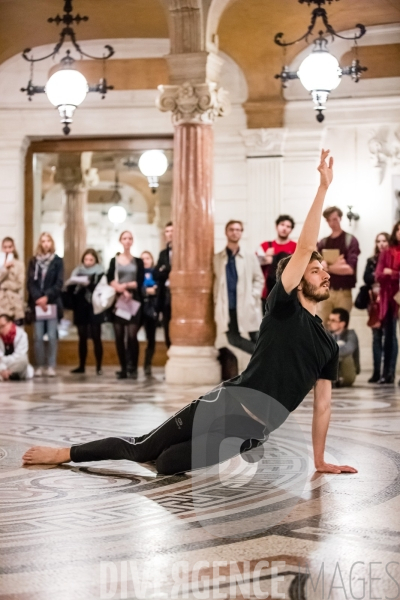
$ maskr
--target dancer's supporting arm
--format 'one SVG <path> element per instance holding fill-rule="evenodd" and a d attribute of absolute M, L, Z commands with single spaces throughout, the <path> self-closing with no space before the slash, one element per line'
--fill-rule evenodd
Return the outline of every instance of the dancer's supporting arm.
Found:
<path fill-rule="evenodd" d="M 320 227 L 323 205 L 327 191 L 333 179 L 333 158 L 330 156 L 329 165 L 326 161 L 329 154 L 329 150 L 322 150 L 320 163 L 318 169 L 320 176 L 320 182 L 316 196 L 306 218 L 302 228 L 295 252 L 282 274 L 282 283 L 286 292 L 289 293 L 296 288 L 299 284 L 309 263 L 312 252 L 315 251 Z"/>
<path fill-rule="evenodd" d="M 326 438 L 330 420 L 331 410 L 331 392 L 332 386 L 331 381 L 324 379 L 319 379 L 314 386 L 314 399 L 312 429 L 312 437 L 315 467 L 318 472 L 338 474 L 344 472 L 357 473 L 356 469 L 347 465 L 336 465 L 325 462 L 324 455 Z"/>

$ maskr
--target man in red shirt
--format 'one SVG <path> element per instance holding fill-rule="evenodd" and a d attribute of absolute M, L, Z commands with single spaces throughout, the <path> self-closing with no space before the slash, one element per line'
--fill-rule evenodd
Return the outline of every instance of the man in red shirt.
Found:
<path fill-rule="evenodd" d="M 277 234 L 276 240 L 263 242 L 259 247 L 257 251 L 257 255 L 265 278 L 265 283 L 262 295 L 263 313 L 265 313 L 265 309 L 266 299 L 276 282 L 276 268 L 278 263 L 281 259 L 293 254 L 297 244 L 292 240 L 289 237 L 295 225 L 294 219 L 290 216 L 285 214 L 279 216 L 275 222 Z"/>

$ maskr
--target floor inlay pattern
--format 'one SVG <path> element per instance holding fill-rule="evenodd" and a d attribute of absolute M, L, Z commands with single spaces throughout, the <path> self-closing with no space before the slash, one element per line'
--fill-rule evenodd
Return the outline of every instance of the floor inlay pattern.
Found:
<path fill-rule="evenodd" d="M 312 398 L 308 398 L 268 443 L 264 452 L 251 463 L 240 458 L 223 464 L 217 472 L 168 477 L 159 477 L 151 466 L 122 461 L 64 465 L 60 467 L 21 467 L 21 455 L 32 445 L 66 445 L 111 435 L 141 435 L 206 390 L 169 387 L 164 383 L 161 370 L 150 380 L 115 382 L 111 369 L 103 378 L 60 376 L 56 380 L 0 384 L 0 598 L 20 600 L 87 600 L 107 598 L 250 598 L 283 597 L 297 599 L 362 597 L 375 598 L 400 599 L 400 387 L 367 385 L 363 376 L 354 389 L 334 391 L 332 421 L 327 442 L 327 460 L 355 465 L 358 475 L 319 475 L 314 472 L 311 460 L 311 434 Z"/>

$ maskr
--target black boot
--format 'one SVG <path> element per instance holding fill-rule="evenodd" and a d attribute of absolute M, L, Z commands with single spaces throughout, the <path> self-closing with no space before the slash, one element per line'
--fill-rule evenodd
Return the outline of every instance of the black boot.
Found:
<path fill-rule="evenodd" d="M 70 371 L 72 374 L 76 374 L 85 373 L 85 367 L 80 366 Z"/>
<path fill-rule="evenodd" d="M 369 378 L 368 383 L 375 383 L 379 382 L 381 378 L 379 373 L 374 371 L 371 377 Z"/>

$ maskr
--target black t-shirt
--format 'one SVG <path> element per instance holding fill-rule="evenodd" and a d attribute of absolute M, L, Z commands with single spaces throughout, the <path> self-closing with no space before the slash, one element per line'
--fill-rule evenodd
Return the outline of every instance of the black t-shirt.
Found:
<path fill-rule="evenodd" d="M 276 400 L 290 412 L 295 410 L 315 384 L 318 379 L 336 380 L 338 376 L 338 363 L 339 347 L 332 337 L 323 327 L 321 319 L 313 315 L 300 304 L 295 288 L 289 295 L 285 290 L 281 281 L 278 281 L 267 298 L 266 312 L 262 322 L 256 347 L 247 368 L 237 377 L 224 383 L 225 386 L 241 386 L 262 392 Z M 262 395 L 241 393 L 239 401 L 256 416 L 266 423 L 266 410 Z"/>

